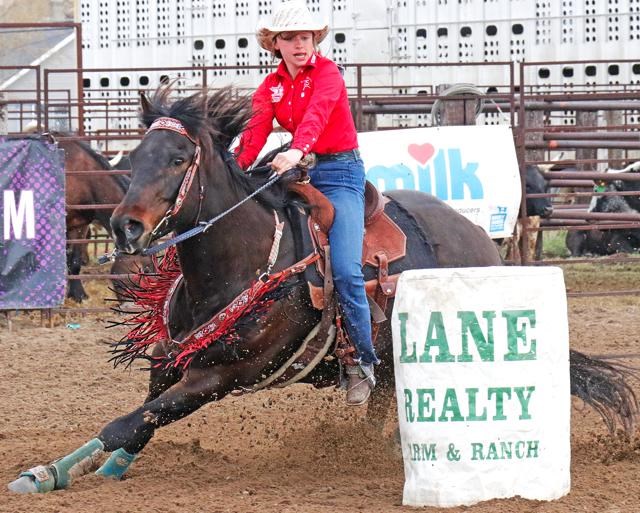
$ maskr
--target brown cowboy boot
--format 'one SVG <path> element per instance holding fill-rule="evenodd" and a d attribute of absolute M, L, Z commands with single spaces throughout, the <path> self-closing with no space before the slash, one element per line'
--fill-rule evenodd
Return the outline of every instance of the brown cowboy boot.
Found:
<path fill-rule="evenodd" d="M 368 400 L 375 385 L 375 379 L 372 364 L 360 364 L 356 365 L 346 365 L 345 369 L 348 379 L 346 401 L 348 406 L 357 406 L 365 404 Z"/>

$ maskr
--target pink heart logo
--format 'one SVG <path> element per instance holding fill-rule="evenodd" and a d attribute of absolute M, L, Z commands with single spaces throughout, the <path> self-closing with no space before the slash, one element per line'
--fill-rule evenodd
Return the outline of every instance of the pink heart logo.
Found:
<path fill-rule="evenodd" d="M 432 157 L 435 151 L 434 146 L 428 143 L 419 145 L 417 144 L 410 144 L 408 147 L 408 152 L 412 157 L 423 165 Z"/>

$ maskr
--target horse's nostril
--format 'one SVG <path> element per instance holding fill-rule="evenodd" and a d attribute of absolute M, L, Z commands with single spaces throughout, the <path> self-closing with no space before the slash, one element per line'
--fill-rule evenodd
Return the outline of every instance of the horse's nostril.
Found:
<path fill-rule="evenodd" d="M 125 236 L 128 241 L 135 241 L 140 238 L 144 231 L 144 228 L 141 222 L 131 219 L 127 219 L 123 224 L 123 229 Z"/>

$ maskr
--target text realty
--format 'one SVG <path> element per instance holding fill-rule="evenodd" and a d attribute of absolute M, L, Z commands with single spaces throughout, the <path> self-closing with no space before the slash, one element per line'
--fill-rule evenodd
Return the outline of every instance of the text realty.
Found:
<path fill-rule="evenodd" d="M 536 386 L 506 386 L 503 382 L 499 386 L 454 388 L 450 387 L 421 387 L 404 389 L 404 414 L 407 422 L 441 422 L 502 421 L 507 420 L 509 411 L 516 414 L 518 420 L 530 420 L 531 416 L 529 405 Z M 455 355 L 446 333 L 443 312 L 431 311 L 424 345 L 407 341 L 408 313 L 399 313 L 400 329 L 400 364 L 422 364 L 488 362 L 495 362 L 494 324 L 498 314 L 495 310 L 481 311 L 487 329 L 482 330 L 477 314 L 472 311 L 457 311 L 460 333 L 459 352 Z M 527 328 L 535 329 L 536 319 L 535 310 L 502 310 L 500 315 L 506 329 L 506 350 L 498 355 L 498 362 L 519 362 L 536 359 L 536 339 L 529 338 Z M 470 351 L 470 341 L 476 349 L 475 354 Z"/>

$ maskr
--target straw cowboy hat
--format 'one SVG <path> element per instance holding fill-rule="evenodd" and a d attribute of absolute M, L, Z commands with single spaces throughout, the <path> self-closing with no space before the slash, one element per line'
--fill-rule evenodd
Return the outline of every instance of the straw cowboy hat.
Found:
<path fill-rule="evenodd" d="M 329 28 L 327 24 L 318 23 L 314 21 L 310 12 L 304 1 L 294 0 L 281 3 L 274 11 L 270 23 L 266 22 L 259 23 L 256 35 L 260 46 L 273 54 L 274 50 L 275 38 L 279 33 L 286 32 L 290 32 L 309 31 L 314 33 L 316 44 L 320 43 L 328 34 Z"/>

